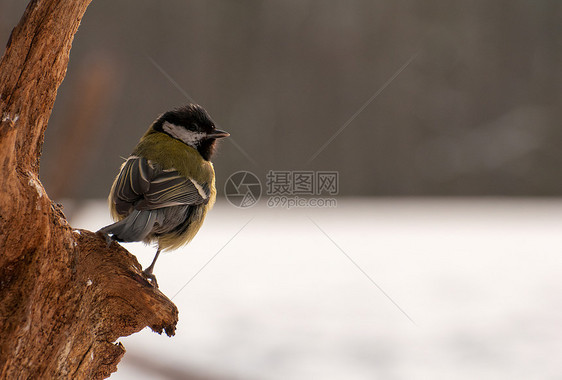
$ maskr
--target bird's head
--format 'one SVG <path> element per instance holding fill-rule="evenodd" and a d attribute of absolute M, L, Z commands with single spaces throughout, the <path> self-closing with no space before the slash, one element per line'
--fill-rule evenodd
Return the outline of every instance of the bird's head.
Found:
<path fill-rule="evenodd" d="M 161 115 L 155 122 L 152 127 L 154 131 L 168 134 L 171 137 L 181 141 L 197 150 L 205 160 L 209 161 L 214 152 L 217 139 L 229 136 L 229 133 L 216 128 L 214 123 L 206 111 L 201 106 L 194 104 L 187 105 L 167 112 Z"/>

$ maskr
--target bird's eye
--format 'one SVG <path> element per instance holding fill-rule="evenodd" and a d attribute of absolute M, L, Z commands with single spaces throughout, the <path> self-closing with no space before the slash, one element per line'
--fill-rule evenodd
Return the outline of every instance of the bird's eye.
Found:
<path fill-rule="evenodd" d="M 194 131 L 198 129 L 198 125 L 195 123 L 193 123 L 189 125 L 188 129 L 192 131 Z"/>

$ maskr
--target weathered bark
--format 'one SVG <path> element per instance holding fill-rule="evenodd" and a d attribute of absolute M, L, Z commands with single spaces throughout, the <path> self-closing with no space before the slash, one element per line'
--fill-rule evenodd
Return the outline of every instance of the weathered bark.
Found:
<path fill-rule="evenodd" d="M 65 75 L 72 41 L 90 0 L 38 0 L 30 3 L 19 23 L 13 31 L 0 65 L 0 377 L 7 378 L 101 378 L 109 376 L 124 353 L 123 345 L 114 343 L 119 337 L 131 334 L 149 325 L 154 331 L 173 335 L 177 318 L 177 310 L 173 303 L 142 277 L 141 268 L 135 257 L 115 243 L 107 248 L 103 238 L 87 231 L 73 231 L 57 205 L 51 202 L 38 178 L 39 162 L 44 133 L 56 96 L 57 90 Z"/>

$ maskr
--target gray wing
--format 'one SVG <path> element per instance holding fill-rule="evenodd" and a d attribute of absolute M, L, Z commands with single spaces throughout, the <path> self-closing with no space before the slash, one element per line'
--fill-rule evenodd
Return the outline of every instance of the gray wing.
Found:
<path fill-rule="evenodd" d="M 144 240 L 153 233 L 164 233 L 182 224 L 192 211 L 193 206 L 207 203 L 210 196 L 210 190 L 208 184 L 199 185 L 194 179 L 184 177 L 174 169 L 164 170 L 160 167 L 143 158 L 131 156 L 122 167 L 112 190 L 113 200 L 117 213 L 125 217 L 121 220 L 99 230 L 104 233 L 113 235 L 113 239 L 127 242 Z"/>
<path fill-rule="evenodd" d="M 174 169 L 164 170 L 143 158 L 131 156 L 123 166 L 117 179 L 114 191 L 114 200 L 117 212 L 122 215 L 127 215 L 133 210 L 153 210 L 167 207 L 205 204 L 209 201 L 210 192 L 208 184 L 199 184 L 195 180 L 183 176 Z"/>

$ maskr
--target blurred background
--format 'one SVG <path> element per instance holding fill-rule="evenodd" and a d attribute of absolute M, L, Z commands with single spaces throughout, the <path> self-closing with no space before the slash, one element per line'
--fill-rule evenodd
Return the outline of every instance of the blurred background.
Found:
<path fill-rule="evenodd" d="M 192 100 L 204 106 L 221 128 L 231 132 L 214 159 L 220 200 L 197 238 L 180 254 L 164 255 L 156 271 L 162 291 L 175 299 L 181 312 L 178 335 L 171 340 L 145 331 L 123 340 L 128 352 L 113 378 L 292 379 L 530 378 L 560 378 L 562 367 L 554 356 L 562 347 L 560 323 L 562 299 L 560 244 L 562 177 L 558 168 L 562 165 L 562 3 L 556 0 L 428 1 L 221 1 L 92 1 L 73 44 L 67 76 L 60 89 L 45 138 L 40 177 L 51 198 L 63 203 L 73 226 L 95 230 L 110 222 L 104 201 L 117 170 L 151 122 L 163 112 Z M 251 208 L 236 208 L 222 198 L 228 176 L 240 170 L 253 172 L 265 186 L 268 171 L 331 171 L 340 173 L 337 208 L 268 208 L 264 201 Z M 25 10 L 26 1 L 0 0 L 0 41 L 5 41 Z M 140 245 L 129 246 L 145 266 L 150 262 L 154 249 Z"/>
<path fill-rule="evenodd" d="M 269 169 L 339 170 L 341 195 L 560 195 L 562 182 L 558 169 L 562 162 L 560 121 L 562 117 L 562 53 L 561 2 L 554 0 L 537 2 L 505 0 L 483 1 L 342 1 L 326 4 L 316 1 L 169 1 L 164 5 L 154 1 L 93 1 L 76 36 L 66 79 L 62 84 L 47 132 L 41 177 L 52 198 L 104 198 L 123 156 L 128 155 L 146 128 L 158 115 L 191 99 L 203 105 L 220 126 L 230 132 L 240 149 L 226 140 L 214 162 L 220 170 L 219 189 L 225 183 L 225 174 L 249 169 L 262 178 Z M 0 15 L 0 37 L 4 42 L 25 8 L 25 1 L 3 0 Z M 411 63 L 313 161 L 308 160 L 413 56 Z"/>

